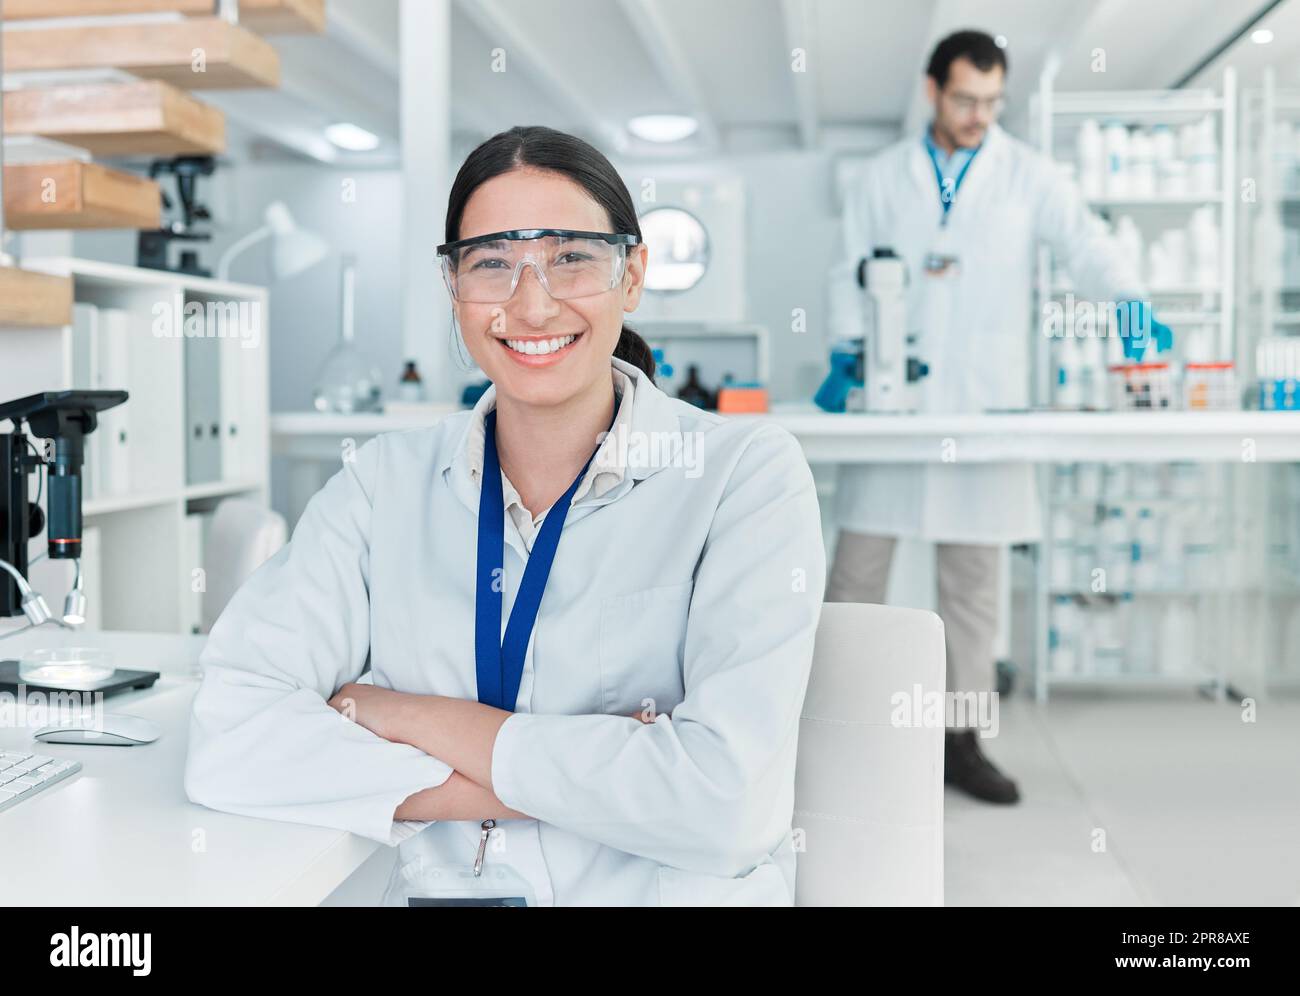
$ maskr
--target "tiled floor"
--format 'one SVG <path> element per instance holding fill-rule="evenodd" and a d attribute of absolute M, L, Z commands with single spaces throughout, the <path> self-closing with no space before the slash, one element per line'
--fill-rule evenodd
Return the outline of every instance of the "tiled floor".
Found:
<path fill-rule="evenodd" d="M 980 804 L 949 788 L 945 798 L 945 885 L 948 905 L 1300 905 L 1300 700 L 1260 701 L 1255 723 L 1243 722 L 1240 706 L 1204 700 L 1190 693 L 1126 694 L 1058 692 L 1042 709 L 1018 694 L 1001 701 L 1000 736 L 982 742 L 989 756 L 1021 785 L 1022 802 L 1010 808 Z"/>

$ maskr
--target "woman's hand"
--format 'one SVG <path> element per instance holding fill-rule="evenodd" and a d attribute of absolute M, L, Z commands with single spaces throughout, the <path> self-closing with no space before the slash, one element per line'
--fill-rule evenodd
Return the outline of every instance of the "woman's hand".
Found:
<path fill-rule="evenodd" d="M 402 693 L 368 684 L 349 682 L 341 687 L 329 701 L 329 705 L 348 719 L 359 724 L 384 739 L 393 740 L 397 726 L 396 715 L 405 697 Z"/>
<path fill-rule="evenodd" d="M 496 735 L 510 713 L 473 701 L 441 696 L 401 692 L 367 684 L 347 683 L 327 703 L 346 717 L 386 740 L 413 746 L 440 760 L 484 788 L 491 790 L 491 762 Z"/>

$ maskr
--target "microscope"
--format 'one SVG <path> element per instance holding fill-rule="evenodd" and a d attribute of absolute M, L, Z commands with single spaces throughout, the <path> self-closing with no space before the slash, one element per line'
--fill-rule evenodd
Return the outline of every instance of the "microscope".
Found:
<path fill-rule="evenodd" d="M 915 338 L 907 334 L 905 298 L 907 274 L 904 262 L 890 247 L 877 247 L 870 256 L 859 261 L 855 280 L 862 293 L 864 337 L 843 340 L 831 353 L 831 372 L 818 391 L 815 401 L 823 410 L 838 412 L 902 413 L 917 409 L 910 387 L 929 373 L 928 365 L 915 356 L 908 355 Z"/>
<path fill-rule="evenodd" d="M 81 570 L 82 522 L 81 470 L 84 462 L 84 439 L 98 427 L 98 412 L 118 406 L 129 398 L 123 390 L 66 390 L 36 394 L 0 404 L 0 422 L 11 421 L 13 431 L 0 433 L 0 606 L 0 618 L 26 615 L 26 626 L 0 633 L 0 638 L 50 622 L 74 630 L 84 624 L 86 603 Z M 9 691 L 25 687 L 30 691 L 88 692 L 105 694 L 150 686 L 159 678 L 159 671 L 110 669 L 107 676 L 93 678 L 78 674 L 57 684 L 23 679 L 18 660 L 0 660 L 0 690 Z M 54 617 L 44 599 L 27 581 L 29 541 L 46 531 L 49 559 L 75 561 L 76 578 L 65 599 L 62 616 Z M 48 516 L 40 504 L 40 489 L 35 501 L 29 500 L 28 475 L 42 472 Z M 50 441 L 43 454 L 22 429 L 25 421 L 33 437 Z"/>
<path fill-rule="evenodd" d="M 211 271 L 202 266 L 195 250 L 185 250 L 180 253 L 179 262 L 174 266 L 169 263 L 168 248 L 173 241 L 211 241 L 211 232 L 203 230 L 197 224 L 211 219 L 209 209 L 197 201 L 197 182 L 199 177 L 213 175 L 216 160 L 210 156 L 180 156 L 170 159 L 153 160 L 149 169 L 150 179 L 156 179 L 166 173 L 175 177 L 181 217 L 159 229 L 139 231 L 137 246 L 137 265 L 141 267 L 178 272 L 204 277 L 211 277 Z M 162 198 L 164 208 L 169 211 L 174 207 L 171 200 L 164 191 Z"/>
<path fill-rule="evenodd" d="M 0 464 L 5 468 L 0 480 L 0 617 L 26 615 L 29 625 L 38 626 L 51 620 L 51 613 L 42 596 L 27 583 L 27 542 L 45 530 L 51 560 L 81 560 L 81 466 L 84 461 L 86 436 L 95 431 L 99 412 L 118 406 L 127 399 L 126 391 L 52 391 L 0 404 L 0 419 L 13 421 L 13 432 L 0 433 Z M 64 604 L 63 623 L 75 626 L 85 621 L 86 596 L 81 589 L 81 571 L 78 563 L 77 579 Z M 28 500 L 27 475 L 44 468 L 47 516 L 38 502 Z M 24 420 L 35 437 L 53 441 L 53 455 L 48 459 L 35 448 L 22 427 Z"/>

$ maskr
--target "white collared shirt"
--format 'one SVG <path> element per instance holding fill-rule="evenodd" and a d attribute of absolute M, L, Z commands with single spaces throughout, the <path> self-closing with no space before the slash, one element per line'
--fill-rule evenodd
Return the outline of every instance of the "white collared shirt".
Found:
<path fill-rule="evenodd" d="M 824 588 L 825 554 L 813 478 L 797 442 L 787 431 L 761 418 L 724 418 L 667 396 L 635 367 L 615 358 L 612 366 L 632 381 L 620 407 L 629 413 L 610 450 L 623 473 L 609 489 L 597 478 L 568 512 L 528 648 L 516 704 L 494 740 L 490 784 L 500 801 L 528 818 L 497 821 L 479 883 L 538 905 L 792 904 L 795 868 L 791 829 L 799 720 Z M 476 700 L 476 541 L 480 488 L 472 475 L 471 430 L 496 400 L 491 388 L 474 408 L 429 427 L 383 434 L 360 446 L 307 505 L 289 543 L 246 580 L 215 624 L 200 657 L 203 680 L 194 700 L 184 787 L 191 800 L 225 812 L 344 829 L 400 849 L 384 903 L 399 906 L 415 895 L 446 895 L 447 884 L 468 881 L 482 832 L 479 821 L 394 822 L 393 812 L 408 796 L 445 782 L 453 771 L 444 761 L 343 719 L 326 700 L 369 668 L 376 687 Z M 503 517 L 502 626 L 508 621 L 530 553 L 514 517 Z"/>
<path fill-rule="evenodd" d="M 630 429 L 636 387 L 631 378 L 616 367 L 612 367 L 611 372 L 617 406 L 614 420 L 606 440 L 598 449 L 573 498 L 575 503 L 590 491 L 599 498 L 621 483 L 626 473 L 626 461 L 621 458 L 617 443 L 620 433 Z M 521 496 L 502 470 L 502 486 L 504 507 L 519 531 L 529 553 L 548 509 L 535 513 L 525 508 Z M 481 487 L 485 440 L 485 420 L 488 411 L 495 407 L 494 403 L 489 407 L 476 406 L 472 413 L 467 440 L 467 455 L 471 478 L 476 485 Z"/>

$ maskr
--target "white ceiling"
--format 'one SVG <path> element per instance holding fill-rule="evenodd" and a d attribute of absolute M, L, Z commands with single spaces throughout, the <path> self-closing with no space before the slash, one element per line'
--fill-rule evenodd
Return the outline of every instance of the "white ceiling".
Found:
<path fill-rule="evenodd" d="M 929 48 L 944 34 L 968 26 L 1007 36 L 1010 64 L 1008 113 L 1013 126 L 1022 118 L 1049 53 L 1061 61 L 1056 85 L 1062 89 L 1146 89 L 1170 86 L 1267 5 L 1267 0 L 452 0 L 453 123 L 458 150 L 517 123 L 547 124 L 586 136 L 610 152 L 687 156 L 747 148 L 786 148 L 879 142 L 880 128 L 919 127 L 926 113 L 920 85 Z M 283 89 L 214 96 L 240 130 L 275 146 L 328 161 L 392 163 L 398 154 L 399 0 L 328 0 L 329 26 L 326 35 L 272 38 L 283 59 Z M 1267 47 L 1242 41 L 1220 59 L 1254 72 L 1265 62 L 1277 63 L 1288 85 L 1300 85 L 1300 0 L 1284 0 L 1260 23 L 1275 27 L 1276 41 Z M 647 112 L 693 112 L 704 124 L 698 136 L 669 151 L 644 147 L 625 133 L 628 117 Z M 382 135 L 382 149 L 363 157 L 342 156 L 325 143 L 320 130 L 333 120 L 350 120 Z M 796 48 L 807 51 L 806 73 L 791 71 L 791 53 Z M 505 53 L 505 72 L 493 70 L 497 51 Z M 1094 71 L 1098 49 L 1105 54 L 1105 72 Z M 1210 85 L 1215 73 L 1207 71 L 1195 84 Z"/>

